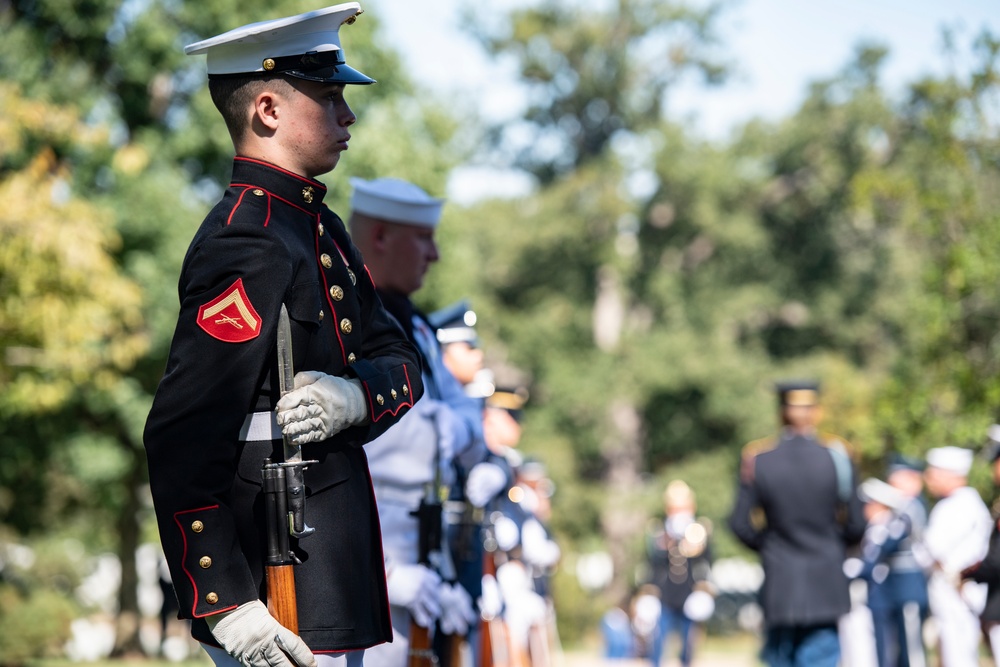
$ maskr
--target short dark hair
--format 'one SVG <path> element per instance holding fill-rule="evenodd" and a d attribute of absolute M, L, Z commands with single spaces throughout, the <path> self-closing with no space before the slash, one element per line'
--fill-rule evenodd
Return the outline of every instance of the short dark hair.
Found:
<path fill-rule="evenodd" d="M 277 83 L 285 86 L 290 85 L 283 76 L 239 76 L 209 78 L 209 91 L 214 104 L 224 119 L 234 144 L 238 144 L 243 138 L 247 130 L 247 110 L 258 94 L 268 87 Z"/>

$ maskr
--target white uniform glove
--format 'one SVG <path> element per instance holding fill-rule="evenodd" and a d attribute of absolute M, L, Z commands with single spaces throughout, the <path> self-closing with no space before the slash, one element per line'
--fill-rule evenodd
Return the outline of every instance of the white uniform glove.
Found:
<path fill-rule="evenodd" d="M 499 465 L 489 462 L 481 462 L 472 467 L 468 475 L 465 486 L 465 495 L 473 506 L 479 508 L 483 507 L 507 486 L 508 479 L 505 471 Z"/>
<path fill-rule="evenodd" d="M 444 583 L 440 591 L 440 599 L 442 611 L 440 619 L 441 629 L 444 634 L 463 636 L 467 634 L 471 623 L 476 621 L 477 615 L 472 605 L 472 598 L 465 589 L 458 584 L 452 584 Z"/>
<path fill-rule="evenodd" d="M 348 379 L 319 372 L 309 371 L 295 374 L 294 389 L 278 400 L 276 419 L 284 434 L 296 445 L 324 440 L 349 427 L 363 423 L 368 417 L 367 405 L 360 381 L 356 379 Z"/>
<path fill-rule="evenodd" d="M 495 577 L 491 575 L 484 575 L 482 579 L 482 595 L 479 600 L 479 605 L 483 618 L 490 620 L 499 616 L 502 610 L 502 600 L 498 583 Z"/>
<path fill-rule="evenodd" d="M 437 573 L 423 565 L 394 565 L 387 574 L 387 591 L 390 604 L 407 608 L 419 626 L 429 628 L 441 613 L 440 591 L 441 579 Z"/>
<path fill-rule="evenodd" d="M 282 626 L 269 614 L 265 605 L 259 599 L 239 605 L 234 611 L 205 617 L 211 633 L 226 651 L 246 667 L 316 667 L 316 661 L 312 652 L 301 638 Z"/>
<path fill-rule="evenodd" d="M 537 520 L 532 518 L 525 521 L 521 530 L 522 555 L 525 561 L 531 565 L 544 568 L 554 566 L 558 561 L 561 554 L 559 547 L 554 541 L 550 539 L 544 528 Z"/>
<path fill-rule="evenodd" d="M 500 516 L 494 522 L 493 529 L 498 548 L 503 551 L 509 551 L 515 548 L 520 541 L 520 531 L 516 523 L 508 517 L 504 516 Z"/>

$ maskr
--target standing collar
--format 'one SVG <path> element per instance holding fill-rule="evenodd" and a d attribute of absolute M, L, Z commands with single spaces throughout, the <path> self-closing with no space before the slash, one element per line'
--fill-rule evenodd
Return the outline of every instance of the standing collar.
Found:
<path fill-rule="evenodd" d="M 236 156 L 234 160 L 231 185 L 236 187 L 245 186 L 261 187 L 292 205 L 311 213 L 317 213 L 322 210 L 324 198 L 327 192 L 327 187 L 319 181 L 300 176 L 271 163 L 251 158 Z"/>

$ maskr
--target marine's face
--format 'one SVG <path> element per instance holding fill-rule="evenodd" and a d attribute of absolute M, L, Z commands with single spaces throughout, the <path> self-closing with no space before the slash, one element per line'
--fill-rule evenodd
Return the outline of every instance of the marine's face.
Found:
<path fill-rule="evenodd" d="M 348 142 L 351 137 L 348 127 L 358 120 L 344 98 L 344 85 L 309 81 L 291 78 L 289 82 L 297 94 L 291 95 L 288 101 L 289 112 L 285 118 L 285 143 L 306 176 L 313 177 L 329 172 L 336 167 L 342 152 L 348 150 Z"/>

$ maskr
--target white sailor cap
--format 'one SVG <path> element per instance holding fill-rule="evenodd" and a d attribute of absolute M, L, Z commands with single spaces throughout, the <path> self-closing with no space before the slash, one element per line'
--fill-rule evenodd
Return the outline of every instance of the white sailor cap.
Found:
<path fill-rule="evenodd" d="M 351 201 L 352 211 L 377 219 L 398 223 L 432 228 L 436 227 L 439 221 L 444 200 L 431 197 L 421 188 L 404 180 L 393 178 L 381 178 L 370 181 L 351 177 L 350 181 L 354 188 Z"/>
<path fill-rule="evenodd" d="M 972 450 L 964 448 L 952 446 L 947 446 L 928 450 L 926 458 L 928 466 L 947 471 L 962 476 L 968 475 L 973 461 L 973 454 Z"/>
<path fill-rule="evenodd" d="M 346 65 L 339 34 L 340 25 L 353 23 L 362 11 L 358 2 L 349 2 L 308 12 L 294 16 L 249 24 L 208 39 L 187 45 L 184 50 L 187 55 L 207 54 L 208 73 L 210 78 L 233 76 L 282 74 L 308 80 L 344 84 L 371 84 L 375 80 Z"/>

